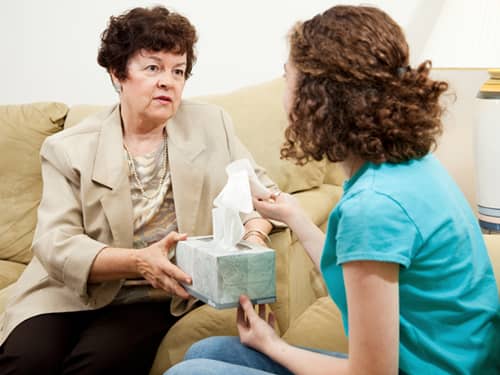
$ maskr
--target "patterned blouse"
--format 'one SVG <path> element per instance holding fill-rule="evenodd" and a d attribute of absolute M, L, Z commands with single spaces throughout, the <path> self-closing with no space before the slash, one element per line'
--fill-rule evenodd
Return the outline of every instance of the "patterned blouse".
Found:
<path fill-rule="evenodd" d="M 150 153 L 132 158 L 137 176 L 142 185 L 147 196 L 153 199 L 149 199 L 144 196 L 131 168 L 129 168 L 129 181 L 130 185 L 133 211 L 133 224 L 134 232 L 133 247 L 137 249 L 146 247 L 162 239 L 169 233 L 177 230 L 177 224 L 168 160 L 166 166 L 166 174 L 161 187 L 158 192 L 165 156 L 163 143 L 158 149 Z M 117 304 L 167 300 L 171 297 L 164 290 L 152 288 L 143 278 L 135 280 L 127 280 L 112 303 Z M 128 161 L 128 154 L 124 149 L 124 156 Z M 169 254 L 171 261 L 174 256 Z"/>

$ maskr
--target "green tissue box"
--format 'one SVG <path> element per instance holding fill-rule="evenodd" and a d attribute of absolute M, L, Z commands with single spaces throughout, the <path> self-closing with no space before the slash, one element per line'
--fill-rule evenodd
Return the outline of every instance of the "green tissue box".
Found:
<path fill-rule="evenodd" d="M 179 268 L 192 277 L 192 285 L 183 285 L 191 295 L 214 307 L 219 309 L 235 307 L 239 304 L 239 296 L 244 293 L 256 304 L 274 303 L 276 299 L 275 282 L 275 254 L 274 250 L 243 240 L 231 249 L 222 250 L 214 246 L 212 236 L 204 236 L 202 237 L 191 237 L 186 240 L 177 243 L 176 252 L 176 262 Z"/>

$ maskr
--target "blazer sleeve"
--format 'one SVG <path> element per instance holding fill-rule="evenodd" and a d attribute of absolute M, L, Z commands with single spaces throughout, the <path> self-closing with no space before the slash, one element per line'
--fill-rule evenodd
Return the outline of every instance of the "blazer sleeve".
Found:
<path fill-rule="evenodd" d="M 239 159 L 247 158 L 252 165 L 257 176 L 264 186 L 273 191 L 279 191 L 279 187 L 271 180 L 264 169 L 256 163 L 251 154 L 246 148 L 235 134 L 233 123 L 229 115 L 222 109 L 222 117 L 224 128 L 226 135 L 227 143 L 232 162 Z M 243 224 L 252 219 L 261 216 L 256 210 L 248 214 L 241 214 Z M 286 224 L 274 220 L 270 220 L 274 229 L 283 228 L 287 228 Z"/>
<path fill-rule="evenodd" d="M 33 253 L 40 261 L 50 276 L 54 279 L 64 284 L 82 297 L 87 297 L 87 280 L 93 262 L 98 253 L 107 245 L 93 239 L 86 235 L 83 222 L 82 207 L 79 197 L 80 182 L 78 169 L 72 167 L 66 152 L 52 137 L 48 137 L 42 146 L 41 151 L 42 178 L 43 182 L 42 196 L 38 211 L 38 219 L 32 246 Z"/>

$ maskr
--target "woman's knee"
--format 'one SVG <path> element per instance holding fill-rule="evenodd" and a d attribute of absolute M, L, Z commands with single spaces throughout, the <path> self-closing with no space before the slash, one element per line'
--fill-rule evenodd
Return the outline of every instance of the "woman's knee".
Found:
<path fill-rule="evenodd" d="M 177 364 L 164 373 L 164 375 L 217 375 L 226 370 L 228 365 L 222 362 L 217 361 L 209 359 L 198 358 L 184 361 Z"/>
<path fill-rule="evenodd" d="M 233 352 L 236 345 L 241 345 L 238 337 L 224 336 L 217 336 L 213 337 L 210 337 L 197 342 L 189 348 L 185 355 L 184 360 L 197 359 L 201 358 L 210 359 L 215 359 L 215 360 L 228 358 L 231 352 Z"/>

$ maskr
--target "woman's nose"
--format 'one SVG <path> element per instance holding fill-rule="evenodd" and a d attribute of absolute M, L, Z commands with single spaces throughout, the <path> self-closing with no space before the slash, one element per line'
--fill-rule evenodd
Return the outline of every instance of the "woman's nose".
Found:
<path fill-rule="evenodd" d="M 173 79 L 172 74 L 167 72 L 163 73 L 165 74 L 161 74 L 158 80 L 158 86 L 162 88 L 168 88 L 171 86 Z"/>

